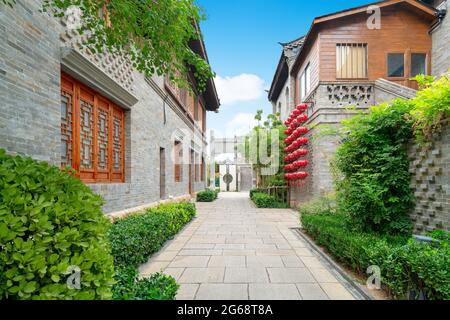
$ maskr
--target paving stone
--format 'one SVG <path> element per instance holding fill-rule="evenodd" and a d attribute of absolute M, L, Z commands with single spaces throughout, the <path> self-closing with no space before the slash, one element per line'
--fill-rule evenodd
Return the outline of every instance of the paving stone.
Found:
<path fill-rule="evenodd" d="M 327 269 L 323 268 L 309 268 L 309 270 L 313 275 L 317 282 L 322 283 L 322 282 L 329 283 L 337 283 L 339 282 L 334 275 L 331 274 Z"/>
<path fill-rule="evenodd" d="M 278 299 L 307 299 L 348 298 L 352 296 L 333 275 L 310 250 L 306 245 L 290 228 L 299 226 L 297 214 L 292 214 L 292 210 L 262 210 L 254 208 L 247 195 L 237 193 L 221 194 L 218 201 L 206 204 L 199 204 L 197 217 L 176 239 L 171 241 L 147 263 L 139 268 L 143 276 L 161 271 L 174 277 L 181 285 L 176 299 L 216 299 L 220 300 L 239 299 L 263 299 L 271 300 Z"/>
<path fill-rule="evenodd" d="M 192 267 L 190 268 L 197 267 L 206 267 L 210 258 L 209 256 L 178 256 L 170 263 L 169 267 L 173 268 L 180 267 Z"/>
<path fill-rule="evenodd" d="M 178 282 L 181 283 L 224 283 L 224 278 L 225 268 L 213 268 L 209 267 L 207 268 L 186 268 L 183 273 Z"/>
<path fill-rule="evenodd" d="M 245 267 L 246 265 L 246 257 L 244 256 L 212 256 L 210 260 L 208 266 L 209 267 Z"/>
<path fill-rule="evenodd" d="M 283 267 L 284 265 L 282 260 L 280 256 L 247 256 L 247 267 Z"/>
<path fill-rule="evenodd" d="M 196 295 L 196 300 L 248 300 L 248 284 L 201 284 Z"/>
<path fill-rule="evenodd" d="M 178 281 L 180 277 L 185 269 L 186 268 L 166 268 L 163 273 L 167 275 L 169 275 L 173 277 Z"/>
<path fill-rule="evenodd" d="M 171 261 L 177 256 L 178 252 L 179 251 L 172 251 L 164 250 L 164 251 L 160 253 L 153 257 L 152 256 L 152 261 Z"/>
<path fill-rule="evenodd" d="M 302 300 L 298 290 L 294 284 L 249 284 L 249 294 L 250 300 Z"/>
<path fill-rule="evenodd" d="M 236 268 L 230 267 L 226 268 L 224 282 L 227 283 L 268 283 L 269 281 L 267 273 L 265 268 L 261 267 L 247 268 Z"/>
<path fill-rule="evenodd" d="M 194 300 L 195 296 L 196 293 L 200 285 L 198 284 L 180 284 L 180 288 L 179 288 L 177 293 L 176 300 Z"/>
<path fill-rule="evenodd" d="M 245 249 L 245 244 L 216 244 L 215 247 L 215 249 L 231 250 L 244 249 Z"/>
<path fill-rule="evenodd" d="M 314 257 L 314 255 L 311 251 L 310 249 L 306 248 L 296 248 L 294 249 L 296 254 L 301 257 Z"/>
<path fill-rule="evenodd" d="M 315 257 L 311 257 L 301 256 L 300 258 L 305 265 L 309 268 L 322 268 L 324 267 L 320 261 Z"/>
<path fill-rule="evenodd" d="M 322 289 L 319 284 L 307 283 L 300 283 L 302 284 L 297 284 L 297 287 L 303 300 L 328 300 L 328 296 L 326 294 Z"/>
<path fill-rule="evenodd" d="M 275 249 L 277 250 L 269 249 L 257 249 L 256 251 L 256 255 L 261 256 L 288 256 L 296 254 L 294 250 L 289 250 Z"/>
<path fill-rule="evenodd" d="M 256 255 L 256 251 L 254 250 L 223 250 L 223 256 L 247 256 Z"/>
<path fill-rule="evenodd" d="M 354 300 L 354 298 L 349 292 L 342 284 L 338 283 L 320 283 L 320 285 L 329 298 L 333 300 Z"/>
<path fill-rule="evenodd" d="M 295 256 L 283 256 L 281 257 L 285 267 L 290 268 L 301 268 L 306 266 L 304 264 L 299 257 Z"/>
<path fill-rule="evenodd" d="M 210 249 L 183 249 L 177 254 L 180 256 L 218 256 L 222 255 L 222 250 Z"/>
<path fill-rule="evenodd" d="M 269 279 L 271 283 L 315 283 L 316 281 L 310 271 L 306 268 L 268 268 L 267 270 L 269 275 Z"/>

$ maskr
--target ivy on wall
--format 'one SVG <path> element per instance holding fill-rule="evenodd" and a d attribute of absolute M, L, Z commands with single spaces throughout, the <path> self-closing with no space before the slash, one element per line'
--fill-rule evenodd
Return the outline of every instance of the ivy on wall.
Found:
<path fill-rule="evenodd" d="M 414 198 L 410 183 L 409 162 L 407 152 L 407 144 L 415 135 L 419 141 L 431 138 L 450 116 L 450 84 L 448 76 L 444 76 L 438 80 L 422 76 L 417 78 L 422 88 L 418 93 L 416 98 L 409 100 L 399 99 L 371 108 L 369 113 L 362 113 L 350 119 L 343 121 L 341 132 L 346 132 L 343 142 L 337 151 L 334 165 L 338 173 L 336 180 L 337 200 L 341 211 L 346 213 L 350 225 L 361 231 L 371 231 L 387 234 L 411 234 L 411 223 L 408 214 L 414 203 Z"/>
<path fill-rule="evenodd" d="M 103 0 L 91 1 L 69 0 L 44 0 L 42 10 L 59 18 L 65 17 L 68 8 L 72 7 L 79 8 L 82 14 L 81 24 L 77 29 L 79 34 L 89 35 L 84 44 L 93 54 L 107 52 L 118 54 L 128 57 L 136 69 L 148 76 L 157 75 L 166 75 L 179 86 L 188 87 L 186 75 L 192 69 L 198 83 L 198 87 L 200 91 L 204 90 L 208 79 L 212 78 L 214 74 L 209 65 L 204 59 L 190 49 L 189 41 L 201 39 L 201 35 L 197 26 L 205 17 L 201 9 L 195 5 L 195 0 L 167 0 L 163 1 L 143 0 L 138 1 L 118 0 Z M 1 0 L 3 4 L 14 8 L 15 0 Z"/>

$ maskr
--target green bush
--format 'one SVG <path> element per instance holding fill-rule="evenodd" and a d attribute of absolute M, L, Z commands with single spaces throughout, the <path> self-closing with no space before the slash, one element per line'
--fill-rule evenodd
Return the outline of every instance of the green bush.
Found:
<path fill-rule="evenodd" d="M 138 274 L 135 268 L 123 268 L 118 270 L 115 277 L 116 282 L 113 288 L 113 300 L 174 300 L 179 286 L 173 277 L 158 273 L 154 274 L 147 278 L 139 279 Z"/>
<path fill-rule="evenodd" d="M 149 209 L 146 213 L 134 215 L 118 221 L 113 225 L 108 234 L 111 243 L 113 256 L 116 267 L 137 267 L 148 260 L 150 255 L 157 252 L 163 245 L 168 240 L 178 233 L 195 215 L 196 211 L 194 205 L 189 203 L 183 203 L 179 204 L 173 204 L 161 205 L 156 208 Z"/>
<path fill-rule="evenodd" d="M 197 202 L 211 202 L 215 201 L 218 197 L 218 192 L 214 190 L 207 190 L 197 193 Z"/>
<path fill-rule="evenodd" d="M 264 193 L 253 193 L 252 198 L 253 202 L 255 203 L 258 208 L 288 208 L 287 204 L 282 203 L 278 201 L 275 197 L 268 195 Z"/>
<path fill-rule="evenodd" d="M 342 175 L 342 179 L 337 179 L 336 186 L 338 203 L 341 211 L 350 217 L 349 221 L 356 230 L 363 231 L 370 231 L 387 234 L 410 234 L 412 228 L 408 213 L 414 203 L 414 199 L 410 184 L 409 163 L 406 146 L 408 142 L 413 136 L 412 121 L 408 115 L 412 108 L 408 101 L 397 99 L 391 105 L 385 104 L 371 108 L 371 112 L 357 116 L 343 122 L 345 129 L 349 132 L 342 145 L 338 148 L 336 156 L 336 167 Z"/>
<path fill-rule="evenodd" d="M 301 217 L 302 226 L 306 231 L 318 244 L 323 246 L 338 260 L 363 275 L 369 266 L 376 265 L 381 268 L 382 283 L 387 287 L 394 297 L 401 298 L 408 298 L 410 290 L 417 292 L 425 289 L 428 299 L 450 299 L 450 255 L 448 242 L 442 241 L 440 245 L 421 244 L 402 236 L 383 236 L 373 233 L 356 232 L 348 229 L 345 221 L 346 217 L 341 214 L 310 214 L 302 210 Z"/>
<path fill-rule="evenodd" d="M 114 267 L 106 232 L 111 225 L 100 209 L 104 201 L 81 182 L 58 168 L 29 158 L 7 156 L 4 150 L 0 151 L 0 299 L 108 299 L 112 297 L 111 288 L 113 284 Z M 67 281 L 75 265 L 81 273 L 81 290 L 76 290 L 68 288 Z"/>
<path fill-rule="evenodd" d="M 264 193 L 262 189 L 254 188 L 256 189 L 251 189 L 250 192 L 250 199 L 253 200 L 253 197 L 255 193 Z"/>

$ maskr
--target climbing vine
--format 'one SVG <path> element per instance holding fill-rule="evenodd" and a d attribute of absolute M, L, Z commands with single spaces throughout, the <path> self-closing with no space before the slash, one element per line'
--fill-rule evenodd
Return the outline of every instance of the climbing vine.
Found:
<path fill-rule="evenodd" d="M 118 54 L 128 57 L 136 69 L 147 76 L 158 75 L 166 75 L 179 86 L 187 87 L 188 82 L 186 76 L 191 67 L 195 76 L 200 91 L 204 90 L 208 79 L 212 78 L 214 75 L 208 63 L 201 57 L 190 49 L 189 44 L 191 40 L 200 39 L 201 35 L 197 26 L 205 17 L 202 10 L 194 4 L 194 0 L 166 0 L 162 1 L 146 0 L 135 1 L 121 0 L 44 0 L 42 11 L 59 18 L 65 17 L 68 9 L 73 6 L 81 11 L 81 25 L 75 29 L 81 35 L 87 35 L 87 40 L 83 43 L 93 53 L 102 53 L 106 51 L 114 54 Z M 16 0 L 0 0 L 6 5 L 14 7 Z"/>

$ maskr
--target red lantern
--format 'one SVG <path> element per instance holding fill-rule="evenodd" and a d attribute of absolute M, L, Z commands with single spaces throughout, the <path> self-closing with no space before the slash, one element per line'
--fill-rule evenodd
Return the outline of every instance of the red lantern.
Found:
<path fill-rule="evenodd" d="M 307 121 L 308 120 L 308 116 L 304 114 L 301 114 L 296 120 L 295 118 L 297 124 L 298 123 L 302 123 Z"/>
<path fill-rule="evenodd" d="M 297 110 L 304 111 L 308 109 L 308 105 L 304 103 L 303 104 L 299 104 L 296 108 Z"/>
<path fill-rule="evenodd" d="M 299 132 L 299 134 L 307 134 L 309 131 L 310 130 L 306 127 L 299 127 L 295 130 Z"/>

